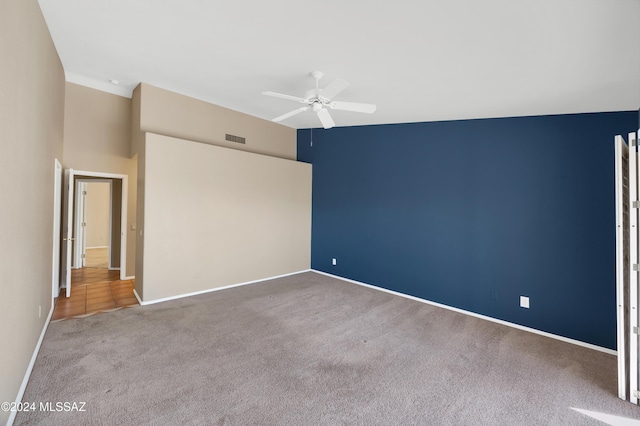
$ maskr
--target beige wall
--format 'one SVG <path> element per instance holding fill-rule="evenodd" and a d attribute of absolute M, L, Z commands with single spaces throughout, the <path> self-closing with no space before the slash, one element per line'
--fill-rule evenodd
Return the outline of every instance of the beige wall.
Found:
<path fill-rule="evenodd" d="M 143 301 L 148 301 L 235 284 L 308 269 L 310 265 L 311 206 L 311 168 L 309 164 L 147 133 L 146 137 L 144 214 L 143 253 L 144 280 L 135 279 L 142 284 Z"/>
<path fill-rule="evenodd" d="M 296 130 L 285 126 L 162 89 L 143 83 L 133 92 L 134 114 L 140 114 L 140 131 L 165 135 L 222 146 L 234 149 L 259 153 L 283 158 L 296 159 Z M 246 138 L 246 144 L 225 141 L 226 133 Z M 134 129 L 132 154 L 136 154 L 140 139 L 136 138 Z M 137 102 L 141 108 L 135 107 Z"/>
<path fill-rule="evenodd" d="M 15 401 L 32 355 L 52 305 L 53 192 L 54 159 L 62 156 L 64 98 L 64 72 L 36 0 L 3 0 L 0 4 L 0 108 L 0 151 L 3 161 L 0 170 L 0 192 L 2 199 L 0 215 L 0 335 L 4 343 L 0 356 L 0 401 Z M 0 410 L 0 424 L 6 423 L 10 413 Z M 39 305 L 43 315 L 38 315 Z"/>
<path fill-rule="evenodd" d="M 137 171 L 136 160 L 130 158 L 131 138 L 131 100 L 126 98 L 71 83 L 66 83 L 66 89 L 63 167 L 84 171 L 120 174 L 128 175 L 127 220 L 127 249 L 126 276 L 135 275 L 135 232 L 130 227 L 136 223 L 136 211 Z"/>
<path fill-rule="evenodd" d="M 136 217 L 137 227 L 135 236 L 136 238 L 135 280 L 134 285 L 139 298 L 144 298 L 144 292 L 143 286 L 144 278 L 144 246 L 143 231 L 145 227 L 145 205 L 144 201 L 145 197 L 145 174 L 146 176 L 145 148 L 146 144 L 143 135 L 142 140 L 139 144 L 139 149 L 136 155 L 138 168 L 137 171 L 137 201 Z"/>
<path fill-rule="evenodd" d="M 136 241 L 136 293 L 145 300 L 150 300 L 143 283 L 145 271 L 152 270 L 144 265 L 145 253 L 144 237 L 142 231 L 145 227 L 146 210 L 145 206 L 145 183 L 149 180 L 145 173 L 146 163 L 145 158 L 147 141 L 146 132 L 181 138 L 187 143 L 201 142 L 202 146 L 213 145 L 241 151 L 248 151 L 283 158 L 296 159 L 296 130 L 284 126 L 175 93 L 143 83 L 133 91 L 131 102 L 130 155 L 137 161 L 137 185 L 136 220 L 138 231 L 135 235 Z M 246 145 L 225 141 L 226 133 L 246 138 Z M 174 176 L 173 171 L 169 168 L 165 179 Z M 183 294 L 182 290 L 172 294 Z M 156 136 L 150 136 L 153 141 Z"/>
<path fill-rule="evenodd" d="M 141 298 L 143 293 L 142 285 L 144 272 L 142 266 L 144 247 L 142 243 L 142 236 L 140 232 L 144 227 L 144 174 L 145 170 L 144 157 L 144 135 L 140 129 L 141 91 L 142 85 L 138 85 L 133 91 L 131 101 L 131 135 L 130 156 L 135 159 L 137 165 L 136 186 L 136 218 L 137 229 L 135 232 L 136 250 L 135 261 L 135 273 L 136 277 L 135 284 L 135 290 Z"/>
<path fill-rule="evenodd" d="M 134 283 L 136 292 L 140 298 L 144 299 L 144 290 L 141 285 L 144 281 L 144 242 L 143 235 L 145 210 L 144 206 L 145 188 L 145 176 L 146 172 L 145 165 L 145 146 L 144 137 L 135 158 L 138 163 L 138 188 L 136 192 L 137 199 L 136 202 L 136 221 L 137 225 L 136 232 L 136 279 Z"/>
<path fill-rule="evenodd" d="M 87 183 L 86 206 L 86 248 L 99 247 L 105 247 L 109 245 L 110 235 L 110 212 L 111 184 L 106 182 Z"/>
<path fill-rule="evenodd" d="M 131 101 L 131 136 L 130 157 L 133 158 L 137 155 L 143 142 L 144 136 L 140 127 L 141 105 L 141 98 L 142 84 L 140 84 L 133 90 Z"/>

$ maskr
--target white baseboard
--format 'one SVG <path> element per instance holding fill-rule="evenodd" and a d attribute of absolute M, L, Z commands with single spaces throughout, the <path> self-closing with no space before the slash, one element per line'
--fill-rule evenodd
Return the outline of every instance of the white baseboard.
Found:
<path fill-rule="evenodd" d="M 134 295 L 138 301 L 138 302 L 141 306 L 145 304 L 143 303 L 141 298 L 138 294 L 135 288 L 133 290 Z"/>
<path fill-rule="evenodd" d="M 521 330 L 556 339 L 562 341 L 602 352 L 612 355 L 617 355 L 617 351 L 577 340 L 557 335 L 506 321 L 483 315 L 450 306 L 420 298 L 380 287 L 357 281 L 335 275 L 321 271 L 312 269 L 311 271 L 324 275 L 341 280 L 373 289 L 413 300 L 453 311 L 489 321 Z"/>
<path fill-rule="evenodd" d="M 135 275 L 133 276 L 127 276 L 123 278 L 120 279 L 122 280 L 126 280 L 135 279 Z"/>
<path fill-rule="evenodd" d="M 91 247 L 85 247 L 85 250 L 94 249 L 101 249 L 108 248 L 108 246 L 93 246 Z"/>
<path fill-rule="evenodd" d="M 113 271 L 118 271 L 122 268 L 118 267 L 108 267 L 108 270 Z"/>
<path fill-rule="evenodd" d="M 234 284 L 226 286 L 214 288 L 195 292 L 187 293 L 169 297 L 152 300 L 143 302 L 135 290 L 134 289 L 134 293 L 139 302 L 142 306 L 154 304 L 177 299 L 198 295 L 212 292 L 246 285 L 253 284 L 275 279 L 312 271 L 309 269 L 294 272 L 265 278 L 241 283 Z"/>
<path fill-rule="evenodd" d="M 38 354 L 47 329 L 51 319 L 54 309 L 54 304 L 52 300 L 52 305 L 42 330 L 38 341 L 36 345 L 29 364 L 25 373 L 22 383 L 15 400 L 16 405 L 21 402 L 23 397 Z M 12 426 L 18 411 L 12 411 L 6 424 L 8 426 Z"/>

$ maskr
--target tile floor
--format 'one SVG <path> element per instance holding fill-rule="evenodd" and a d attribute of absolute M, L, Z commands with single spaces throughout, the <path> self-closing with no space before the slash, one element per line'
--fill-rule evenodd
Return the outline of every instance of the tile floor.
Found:
<path fill-rule="evenodd" d="M 86 248 L 85 253 L 85 268 L 97 268 L 108 269 L 108 260 L 109 250 L 107 246 L 103 248 Z"/>
<path fill-rule="evenodd" d="M 99 312 L 112 310 L 139 304 L 133 293 L 134 285 L 134 280 L 119 280 L 119 271 L 110 271 L 106 269 L 83 268 L 72 270 L 72 278 L 71 295 L 68 299 L 63 290 L 56 300 L 52 321 L 89 315 Z"/>

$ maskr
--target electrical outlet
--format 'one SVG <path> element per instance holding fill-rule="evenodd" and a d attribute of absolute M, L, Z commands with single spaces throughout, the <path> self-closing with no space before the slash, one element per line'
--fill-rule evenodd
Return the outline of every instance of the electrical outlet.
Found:
<path fill-rule="evenodd" d="M 530 307 L 529 302 L 529 297 L 524 296 L 520 296 L 520 307 L 529 309 L 528 308 Z"/>
<path fill-rule="evenodd" d="M 40 304 L 38 307 L 38 317 L 41 318 L 42 314 L 42 308 L 41 310 L 42 306 Z"/>
<path fill-rule="evenodd" d="M 332 265 L 335 265 L 333 266 L 337 265 L 337 260 L 336 258 L 332 258 Z"/>

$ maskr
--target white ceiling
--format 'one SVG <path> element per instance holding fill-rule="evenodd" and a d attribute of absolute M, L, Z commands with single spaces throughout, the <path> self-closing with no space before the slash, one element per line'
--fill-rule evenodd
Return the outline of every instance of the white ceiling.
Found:
<path fill-rule="evenodd" d="M 38 0 L 69 81 L 128 97 L 140 81 L 262 118 L 270 119 L 301 106 L 294 102 L 260 95 L 266 90 L 301 96 L 315 83 L 308 73 L 316 69 L 326 73 L 320 87 L 339 76 L 352 84 L 334 99 L 344 101 L 375 103 L 379 109 L 372 115 L 341 111 L 331 111 L 337 126 L 640 109 L 640 1 L 636 0 L 289 0 L 257 1 L 183 0 Z M 315 115 L 309 111 L 282 122 L 294 128 L 320 127 Z M 109 83 L 110 78 L 121 81 L 119 86 Z"/>

